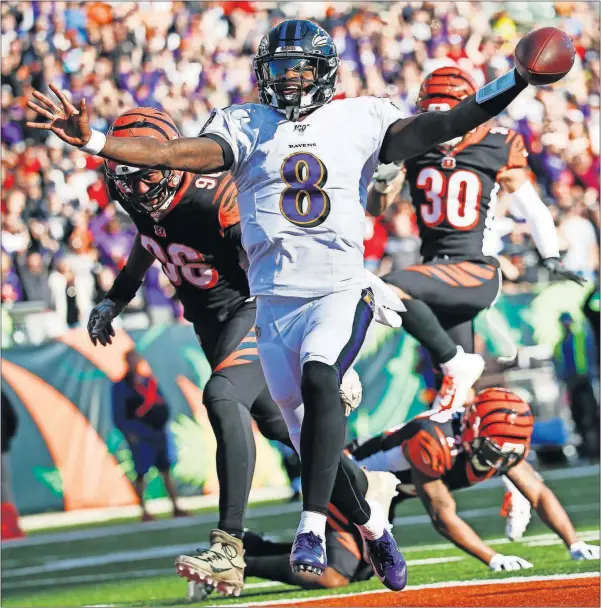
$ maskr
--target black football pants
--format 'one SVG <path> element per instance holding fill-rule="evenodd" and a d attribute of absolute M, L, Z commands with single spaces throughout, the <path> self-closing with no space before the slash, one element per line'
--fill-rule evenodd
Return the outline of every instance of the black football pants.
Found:
<path fill-rule="evenodd" d="M 255 329 L 256 306 L 254 302 L 246 302 L 226 322 L 196 323 L 194 327 L 200 343 L 213 371 L 204 389 L 203 399 L 217 442 L 216 466 L 220 489 L 219 500 L 219 528 L 228 533 L 242 538 L 243 522 L 255 466 L 256 450 L 251 424 L 254 419 L 262 435 L 271 440 L 276 440 L 291 447 L 288 430 L 277 405 L 272 399 L 267 388 L 257 351 Z"/>
<path fill-rule="evenodd" d="M 468 353 L 474 353 L 474 333 L 473 322 L 478 313 L 487 308 L 492 304 L 500 290 L 500 279 L 498 269 L 491 264 L 483 262 L 473 262 L 460 259 L 437 259 L 425 263 L 408 267 L 382 277 L 385 282 L 396 286 L 414 299 L 426 303 L 455 345 L 459 345 Z M 430 331 L 428 324 L 415 324 L 414 330 L 410 323 L 405 324 L 406 313 L 402 314 L 406 330 L 421 343 L 427 342 L 427 336 L 424 340 L 420 333 Z"/>

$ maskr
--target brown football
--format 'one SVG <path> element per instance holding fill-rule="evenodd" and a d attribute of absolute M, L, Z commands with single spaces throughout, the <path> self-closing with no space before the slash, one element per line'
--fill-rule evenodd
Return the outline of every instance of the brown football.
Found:
<path fill-rule="evenodd" d="M 575 49 L 569 36 L 557 28 L 551 27 L 546 27 L 531 32 L 522 38 L 516 47 L 514 55 L 516 68 L 521 77 L 525 79 L 529 84 L 536 85 L 550 84 L 559 80 L 569 72 L 573 65 L 575 57 Z"/>

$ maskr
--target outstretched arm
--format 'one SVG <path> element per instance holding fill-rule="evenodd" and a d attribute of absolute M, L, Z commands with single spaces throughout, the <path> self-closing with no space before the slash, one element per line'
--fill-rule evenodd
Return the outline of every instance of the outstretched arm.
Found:
<path fill-rule="evenodd" d="M 428 513 L 436 530 L 460 548 L 488 565 L 490 561 L 495 555 L 495 551 L 488 547 L 472 528 L 457 514 L 455 501 L 451 493 L 441 479 L 430 479 L 414 469 L 412 473 L 412 479 L 417 493 Z"/>
<path fill-rule="evenodd" d="M 529 178 L 524 168 L 510 168 L 499 173 L 497 179 L 503 189 L 512 195 L 513 204 L 520 214 L 527 222 L 535 245 L 543 261 L 543 265 L 552 275 L 561 280 L 569 280 L 584 286 L 586 280 L 563 267 L 560 259 L 558 235 L 553 218 L 549 209 L 540 198 Z"/>
<path fill-rule="evenodd" d="M 578 541 L 574 528 L 568 515 L 555 495 L 545 484 L 543 480 L 527 462 L 523 461 L 508 471 L 507 476 L 527 499 L 535 509 L 540 518 L 551 530 L 559 535 L 568 548 Z"/>
<path fill-rule="evenodd" d="M 90 339 L 95 346 L 98 342 L 103 346 L 112 343 L 112 337 L 116 335 L 111 323 L 135 296 L 143 281 L 146 273 L 154 261 L 154 257 L 142 246 L 139 234 L 137 234 L 126 264 L 116 277 L 111 288 L 104 299 L 97 305 L 91 311 L 87 327 Z"/>
<path fill-rule="evenodd" d="M 208 137 L 186 138 L 164 141 L 149 137 L 106 137 L 90 128 L 85 99 L 81 100 L 79 110 L 72 104 L 64 93 L 51 84 L 50 88 L 60 100 L 62 108 L 48 97 L 37 91 L 32 93 L 37 102 L 29 100 L 27 106 L 51 122 L 47 123 L 28 122 L 27 127 L 51 131 L 68 144 L 81 148 L 86 152 L 91 153 L 132 166 L 189 171 L 195 173 L 202 173 L 228 169 L 231 167 L 233 155 L 222 144 Z"/>
<path fill-rule="evenodd" d="M 494 571 L 510 571 L 531 568 L 532 564 L 517 556 L 499 554 L 489 547 L 478 535 L 456 512 L 456 504 L 450 491 L 440 479 L 431 479 L 413 468 L 412 477 L 418 495 L 426 508 L 437 531 L 463 550 L 477 558 Z"/>
<path fill-rule="evenodd" d="M 409 159 L 426 152 L 434 146 L 465 134 L 502 112 L 528 85 L 514 69 L 482 88 L 475 94 L 465 99 L 448 112 L 430 112 L 398 120 L 388 128 L 380 152 L 380 161 L 384 163 Z"/>

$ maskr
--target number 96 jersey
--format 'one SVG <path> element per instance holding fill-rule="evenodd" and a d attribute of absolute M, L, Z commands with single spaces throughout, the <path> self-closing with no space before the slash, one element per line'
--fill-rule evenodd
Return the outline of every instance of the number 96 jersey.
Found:
<path fill-rule="evenodd" d="M 153 217 L 136 209 L 119 199 L 121 204 L 130 216 L 139 232 L 141 244 L 161 265 L 163 271 L 173 286 L 183 306 L 185 318 L 192 322 L 211 326 L 224 321 L 249 298 L 247 277 L 240 265 L 239 213 L 236 198 L 236 187 L 230 173 L 221 172 L 212 174 L 200 175 L 185 173 L 183 182 L 175 196 L 170 210 L 166 215 Z"/>
<path fill-rule="evenodd" d="M 302 297 L 318 297 L 343 290 L 364 287 L 363 270 L 363 242 L 367 189 L 377 163 L 381 145 L 388 127 L 404 116 L 389 100 L 372 97 L 335 100 L 315 110 L 300 122 L 291 122 L 271 106 L 247 104 L 214 111 L 200 135 L 224 141 L 232 149 L 234 160 L 231 170 L 236 180 L 241 220 L 243 246 L 249 258 L 249 279 L 251 294 Z"/>
<path fill-rule="evenodd" d="M 504 128 L 491 128 L 484 125 L 467 134 L 455 147 L 437 146 L 426 153 L 405 162 L 411 195 L 416 211 L 422 244 L 421 252 L 425 261 L 441 256 L 458 257 L 475 261 L 488 260 L 497 253 L 492 232 L 497 194 L 500 188 L 496 177 L 506 169 L 527 167 L 527 155 L 521 135 Z"/>

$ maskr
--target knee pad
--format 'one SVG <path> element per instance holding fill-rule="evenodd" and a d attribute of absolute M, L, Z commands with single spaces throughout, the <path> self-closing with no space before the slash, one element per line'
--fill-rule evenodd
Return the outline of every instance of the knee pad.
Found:
<path fill-rule="evenodd" d="M 303 364 L 301 380 L 301 391 L 304 395 L 305 391 L 321 391 L 330 384 L 335 384 L 339 386 L 338 370 L 335 367 L 319 361 L 310 360 Z"/>
<path fill-rule="evenodd" d="M 309 361 L 304 364 L 302 371 L 301 386 L 301 391 L 304 403 L 309 403 L 320 396 L 326 391 L 334 392 L 339 395 L 340 382 L 339 371 L 333 366 L 317 361 Z M 332 403 L 336 403 L 335 399 Z"/>

